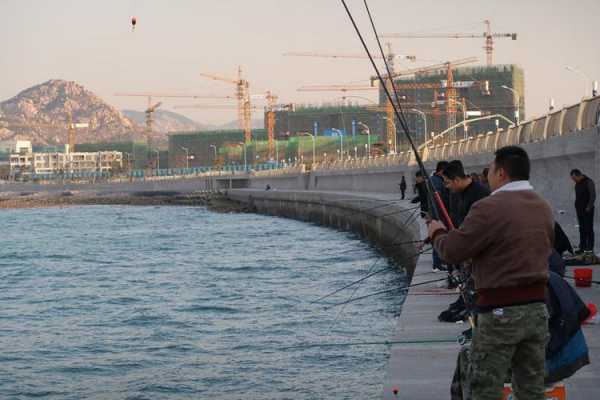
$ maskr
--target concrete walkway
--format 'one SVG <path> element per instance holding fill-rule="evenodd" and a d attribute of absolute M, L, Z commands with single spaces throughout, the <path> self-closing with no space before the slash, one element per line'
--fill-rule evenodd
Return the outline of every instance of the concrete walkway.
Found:
<path fill-rule="evenodd" d="M 392 346 L 384 383 L 384 399 L 402 399 L 419 400 L 446 399 L 450 398 L 450 386 L 460 346 L 456 341 L 445 343 L 405 344 L 396 344 Z M 438 322 L 437 317 L 441 311 L 447 308 L 448 304 L 456 300 L 458 296 L 456 292 L 438 288 L 433 284 L 411 288 L 403 307 L 393 341 L 423 341 L 441 339 L 454 340 L 464 330 L 468 328 L 468 323 L 459 324 Z M 591 364 L 585 367 L 565 382 L 567 390 L 567 399 L 580 400 L 600 399 L 600 325 L 585 325 L 583 329 L 590 351 Z M 412 284 L 445 277 L 445 273 L 432 273 L 432 260 L 430 254 L 419 257 Z M 600 285 L 592 285 L 592 288 L 576 288 L 585 303 L 593 303 L 600 307 Z M 600 280 L 600 266 L 594 266 L 594 280 Z M 573 276 L 572 268 L 568 269 L 567 276 Z"/>

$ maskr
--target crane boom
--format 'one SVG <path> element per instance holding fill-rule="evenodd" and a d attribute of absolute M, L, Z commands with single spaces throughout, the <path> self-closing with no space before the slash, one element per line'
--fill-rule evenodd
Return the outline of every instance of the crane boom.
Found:
<path fill-rule="evenodd" d="M 415 33 L 414 34 L 408 33 L 393 33 L 380 35 L 381 38 L 457 38 L 484 38 L 485 42 L 484 48 L 486 52 L 486 56 L 487 66 L 492 65 L 493 59 L 493 38 L 509 38 L 513 40 L 517 40 L 517 33 L 500 33 L 492 32 L 491 27 L 491 21 L 489 20 L 482 21 L 485 25 L 486 29 L 482 34 L 468 33 L 425 33 L 421 34 Z"/>
<path fill-rule="evenodd" d="M 369 59 L 366 56 L 358 54 L 339 54 L 325 53 L 303 52 L 289 52 L 281 54 L 284 56 L 303 57 L 331 58 L 338 59 Z M 399 55 L 393 55 L 394 58 L 407 59 L 405 60 L 416 61 L 416 56 L 412 55 Z M 383 57 L 374 55 L 373 58 L 376 59 L 383 59 Z"/>

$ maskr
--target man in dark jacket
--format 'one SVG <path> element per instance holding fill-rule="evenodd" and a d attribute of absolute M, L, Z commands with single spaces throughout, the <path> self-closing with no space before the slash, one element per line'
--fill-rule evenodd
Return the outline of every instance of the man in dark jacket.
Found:
<path fill-rule="evenodd" d="M 468 213 L 474 203 L 483 198 L 489 196 L 490 190 L 478 182 L 474 181 L 471 176 L 465 174 L 462 162 L 458 160 L 454 160 L 447 165 L 442 174 L 446 188 L 452 193 L 457 194 L 457 198 L 456 204 L 452 204 L 455 227 L 461 226 L 460 225 Z"/>
<path fill-rule="evenodd" d="M 415 175 L 415 191 L 418 195 L 412 199 L 411 203 L 420 203 L 421 213 L 421 217 L 425 217 L 429 209 L 428 196 L 428 192 L 426 183 L 421 171 L 417 171 Z"/>
<path fill-rule="evenodd" d="M 573 169 L 570 174 L 571 178 L 575 183 L 575 208 L 579 225 L 580 239 L 579 249 L 584 252 L 594 252 L 594 231 L 593 227 L 594 221 L 594 206 L 596 195 L 594 181 L 585 175 L 578 169 Z"/>
<path fill-rule="evenodd" d="M 448 210 L 449 206 L 449 193 L 447 189 L 444 184 L 444 179 L 442 174 L 444 170 L 448 165 L 448 161 L 439 161 L 436 166 L 436 172 L 432 175 L 431 180 L 432 185 L 436 192 L 438 192 L 447 210 Z M 435 249 L 434 248 L 432 252 L 433 272 L 442 271 L 447 269 L 443 266 L 443 261 Z"/>

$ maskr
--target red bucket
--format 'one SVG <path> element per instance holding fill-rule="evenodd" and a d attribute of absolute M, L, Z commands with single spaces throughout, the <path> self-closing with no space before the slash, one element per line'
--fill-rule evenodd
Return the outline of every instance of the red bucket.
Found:
<path fill-rule="evenodd" d="M 574 270 L 575 286 L 578 287 L 590 287 L 592 282 L 592 277 L 593 273 L 592 269 L 588 268 L 578 268 Z"/>

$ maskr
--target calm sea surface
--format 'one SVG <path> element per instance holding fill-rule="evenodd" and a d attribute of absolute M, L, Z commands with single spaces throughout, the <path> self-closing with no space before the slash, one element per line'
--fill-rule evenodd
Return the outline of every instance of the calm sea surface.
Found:
<path fill-rule="evenodd" d="M 0 211 L 2 238 L 0 250 L 0 399 L 50 398 L 55 399 L 363 399 L 380 397 L 388 350 L 385 346 L 306 348 L 288 348 L 303 343 L 322 343 L 389 340 L 402 300 L 398 294 L 378 296 L 328 310 L 309 302 L 388 264 L 368 246 L 352 235 L 291 220 L 248 214 L 217 214 L 202 208 L 89 206 L 83 207 Z M 363 282 L 354 297 L 403 284 L 405 277 L 397 270 L 392 268 Z M 345 301 L 353 290 L 346 290 L 326 301 Z"/>

